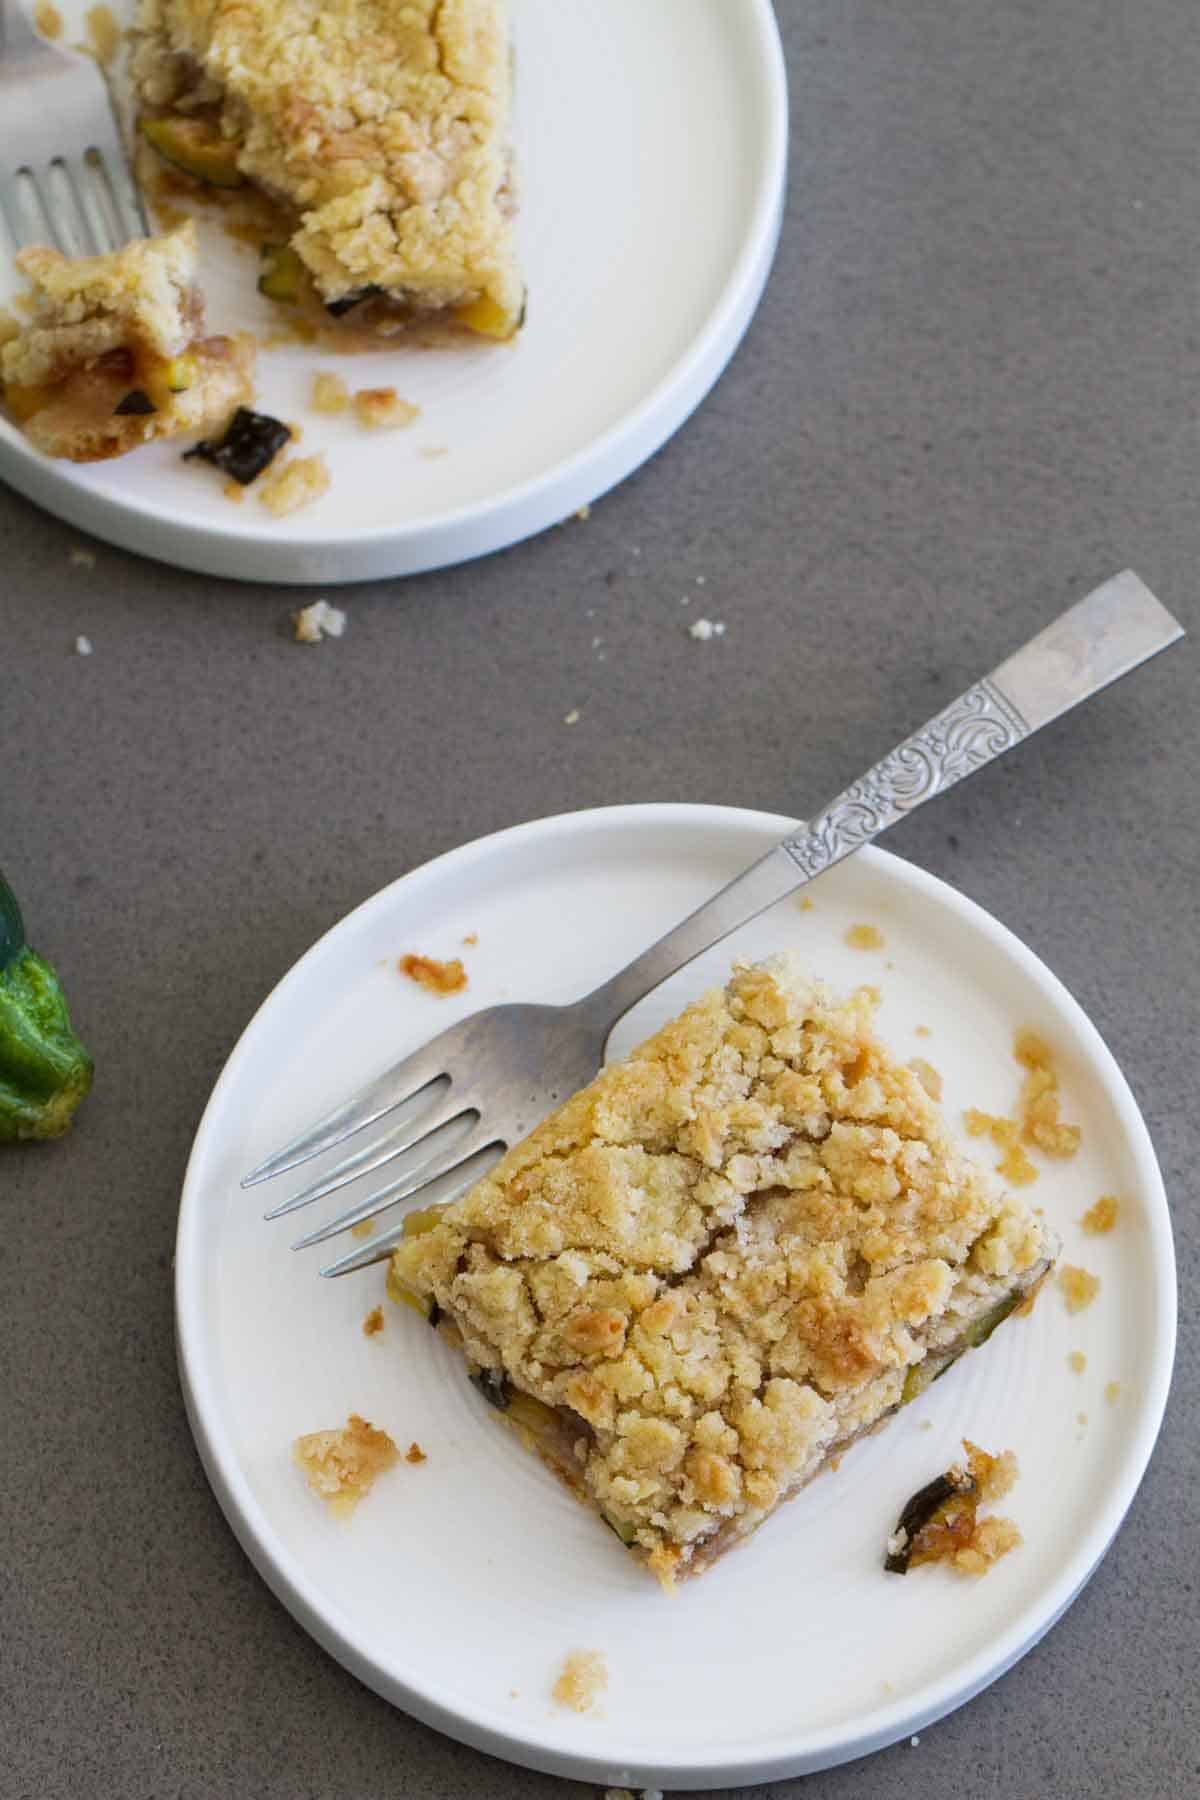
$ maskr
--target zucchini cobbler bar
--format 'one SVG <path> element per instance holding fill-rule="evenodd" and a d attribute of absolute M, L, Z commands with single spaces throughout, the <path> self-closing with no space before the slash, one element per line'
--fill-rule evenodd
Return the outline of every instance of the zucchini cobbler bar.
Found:
<path fill-rule="evenodd" d="M 388 1273 L 392 1297 L 414 1304 L 462 1348 L 474 1381 L 511 1424 L 664 1582 L 699 1572 L 751 1532 L 850 1443 L 883 1422 L 1030 1297 L 1049 1269 L 1057 1247 L 1040 1219 L 961 1152 L 915 1073 L 894 1060 L 872 1031 L 873 995 L 863 990 L 841 1002 L 786 957 L 736 970 L 726 990 L 711 992 L 567 1102 L 453 1205 L 412 1215 Z"/>
<path fill-rule="evenodd" d="M 196 273 L 196 229 L 190 222 L 166 236 L 135 241 L 116 253 L 71 259 L 49 246 L 20 251 L 15 263 L 32 285 L 29 317 L 0 347 L 0 392 L 5 407 L 35 445 L 48 455 L 79 461 L 102 460 L 125 453 L 154 438 L 170 436 L 223 421 L 252 394 L 253 344 L 244 338 L 206 335 Z"/>
<path fill-rule="evenodd" d="M 170 164 L 216 190 L 249 183 L 270 197 L 284 217 L 287 243 L 272 247 L 262 290 L 275 299 L 294 301 L 309 284 L 329 313 L 382 335 L 436 318 L 486 337 L 511 338 L 523 319 L 524 292 L 515 257 L 510 143 L 511 65 L 508 0 L 177 0 L 140 0 L 131 68 L 143 135 Z"/>

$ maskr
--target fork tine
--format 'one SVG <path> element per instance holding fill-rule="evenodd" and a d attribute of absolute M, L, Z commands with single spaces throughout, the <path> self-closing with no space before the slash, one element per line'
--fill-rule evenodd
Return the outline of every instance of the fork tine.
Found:
<path fill-rule="evenodd" d="M 402 1200 L 409 1199 L 464 1158 L 498 1141 L 477 1116 L 468 1132 L 457 1134 L 452 1142 L 444 1142 L 448 1127 L 443 1125 L 418 1142 L 429 1149 L 420 1163 L 381 1188 L 376 1190 L 330 1221 L 293 1243 L 292 1250 L 301 1250 L 325 1241 Z M 436 1145 L 429 1144 L 435 1138 L 444 1140 Z"/>
<path fill-rule="evenodd" d="M 75 256 L 97 254 L 100 247 L 91 218 L 84 205 L 76 179 L 63 158 L 56 158 L 51 161 L 46 174 L 46 185 L 55 202 L 54 212 L 56 224 L 60 230 L 70 241 L 68 253 Z"/>
<path fill-rule="evenodd" d="M 422 1198 L 429 1194 L 429 1205 L 447 1203 L 471 1186 L 494 1164 L 503 1150 L 503 1145 L 492 1141 L 422 1185 Z M 334 1263 L 319 1270 L 323 1277 L 337 1277 L 384 1260 L 404 1237 L 404 1226 L 402 1221 L 395 1227 Z"/>
<path fill-rule="evenodd" d="M 337 1163 L 319 1179 L 267 1212 L 264 1217 L 271 1220 L 297 1210 L 340 1189 L 357 1178 L 389 1163 L 409 1149 L 419 1148 L 436 1132 L 470 1111 L 476 1120 L 478 1116 L 447 1086 L 443 1103 L 431 1112 L 428 1106 L 422 1109 L 418 1118 L 414 1119 L 406 1108 L 404 1117 L 383 1135 Z"/>
<path fill-rule="evenodd" d="M 312 1126 L 268 1157 L 240 1181 L 245 1189 L 291 1169 L 366 1127 L 404 1101 L 412 1099 L 446 1072 L 437 1049 L 438 1038 L 411 1056 L 392 1066 Z"/>

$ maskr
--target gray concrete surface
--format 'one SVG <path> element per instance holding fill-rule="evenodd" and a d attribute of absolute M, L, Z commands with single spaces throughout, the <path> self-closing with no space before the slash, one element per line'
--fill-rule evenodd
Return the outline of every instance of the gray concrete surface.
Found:
<path fill-rule="evenodd" d="M 20 889 L 37 942 L 58 962 L 99 1067 L 95 1093 L 68 1141 L 0 1155 L 0 1545 L 0 1791 L 7 1800 L 542 1796 L 584 1791 L 487 1760 L 397 1715 L 319 1651 L 261 1585 L 224 1524 L 194 1457 L 173 1371 L 169 1268 L 181 1167 L 212 1078 L 257 1001 L 313 938 L 368 893 L 444 848 L 520 819 L 593 804 L 666 798 L 806 811 L 1089 584 L 1130 564 L 1200 633 L 1200 28 L 1191 0 L 779 0 L 794 95 L 791 197 L 779 258 L 762 308 L 729 373 L 676 440 L 591 515 L 499 557 L 422 579 L 348 591 L 348 635 L 313 651 L 287 640 L 288 591 L 216 585 L 97 545 L 94 569 L 72 563 L 77 534 L 0 492 L 0 861 Z M 1155 1800 L 1200 1786 L 1197 1692 L 1197 1126 L 1197 653 L 1194 640 L 908 824 L 893 847 L 961 887 L 1029 941 L 1092 1012 L 1144 1106 L 1174 1199 L 1184 1323 L 1168 1423 L 1128 1521 L 1090 1586 L 1043 1644 L 982 1697 L 908 1746 L 771 1792 L 833 1800 L 948 1800 L 961 1794 Z M 689 640 L 678 599 L 702 573 L 705 610 L 729 623 L 723 642 Z"/>

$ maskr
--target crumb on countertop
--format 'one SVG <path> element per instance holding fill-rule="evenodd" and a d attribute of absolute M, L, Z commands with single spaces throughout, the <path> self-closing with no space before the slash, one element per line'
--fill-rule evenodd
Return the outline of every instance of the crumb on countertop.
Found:
<path fill-rule="evenodd" d="M 388 430 L 405 428 L 412 425 L 420 416 L 422 408 L 402 399 L 393 387 L 357 389 L 353 397 L 353 408 L 359 423 L 367 430 Z"/>
<path fill-rule="evenodd" d="M 121 44 L 122 32 L 111 8 L 106 3 L 90 7 L 85 16 L 89 42 L 88 48 L 102 68 L 108 68 L 115 59 Z"/>
<path fill-rule="evenodd" d="M 573 708 L 564 717 L 563 723 L 569 726 L 579 722 L 581 715 L 579 708 Z"/>
<path fill-rule="evenodd" d="M 1068 1312 L 1074 1314 L 1087 1308 L 1094 1300 L 1100 1289 L 1100 1279 L 1081 1267 L 1065 1264 L 1058 1270 L 1057 1281 L 1063 1293 Z"/>
<path fill-rule="evenodd" d="M 1111 1232 L 1117 1221 L 1120 1203 L 1115 1195 L 1102 1195 L 1083 1215 L 1080 1222 L 1085 1232 L 1094 1235 L 1103 1235 Z"/>
<path fill-rule="evenodd" d="M 76 638 L 74 647 L 77 654 L 81 656 L 91 656 L 94 647 L 90 638 L 85 635 L 81 634 Z"/>
<path fill-rule="evenodd" d="M 1067 1357 L 1067 1362 L 1070 1369 L 1077 1374 L 1082 1374 L 1086 1368 L 1086 1357 L 1084 1353 L 1078 1350 L 1072 1350 Z"/>
<path fill-rule="evenodd" d="M 1037 1033 L 1029 1029 L 1022 1029 L 1016 1034 L 1013 1055 L 1027 1071 L 1018 1100 L 1018 1113 L 1025 1141 L 1034 1144 L 1048 1156 L 1068 1159 L 1077 1153 L 1081 1139 L 1080 1128 L 1061 1121 L 1059 1114 L 1059 1083 L 1049 1047 Z"/>
<path fill-rule="evenodd" d="M 993 1516 L 978 1518 L 979 1508 L 1005 1497 L 1020 1475 L 1017 1459 L 1011 1449 L 994 1456 L 964 1438 L 966 1464 L 956 1464 L 909 1499 L 895 1531 L 888 1539 L 887 1571 L 902 1574 L 925 1563 L 944 1561 L 959 1573 L 980 1576 L 1023 1540 L 1013 1520 Z"/>
<path fill-rule="evenodd" d="M 405 1461 L 413 1466 L 418 1465 L 429 1459 L 418 1442 L 412 1441 L 405 1454 Z"/>
<path fill-rule="evenodd" d="M 332 481 L 323 454 L 319 452 L 307 457 L 293 458 L 272 468 L 258 484 L 257 491 L 262 504 L 276 517 L 281 517 L 314 503 L 326 493 Z"/>
<path fill-rule="evenodd" d="M 384 1316 L 382 1306 L 376 1306 L 365 1317 L 362 1324 L 363 1335 L 369 1337 L 376 1335 L 382 1332 L 384 1328 Z"/>
<path fill-rule="evenodd" d="M 70 553 L 70 561 L 72 565 L 89 569 L 95 567 L 96 561 L 96 555 L 94 551 L 80 547 L 76 547 Z"/>
<path fill-rule="evenodd" d="M 916 1057 L 911 1059 L 908 1065 L 917 1076 L 929 1097 L 936 1102 L 941 1100 L 943 1092 L 943 1079 L 939 1071 L 924 1058 Z"/>
<path fill-rule="evenodd" d="M 462 961 L 458 959 L 442 960 L 407 952 L 397 961 L 399 971 L 431 992 L 440 995 L 449 995 L 467 988 L 468 980 Z"/>
<path fill-rule="evenodd" d="M 338 414 L 349 409 L 351 402 L 350 391 L 340 375 L 327 371 L 318 371 L 313 378 L 311 403 L 314 410 L 326 414 Z"/>
<path fill-rule="evenodd" d="M 581 1714 L 591 1711 L 607 1688 L 608 1674 L 603 1654 L 594 1650 L 575 1650 L 567 1655 L 561 1671 L 552 1689 L 552 1697 L 561 1704 Z"/>
<path fill-rule="evenodd" d="M 860 923 L 849 926 L 844 935 L 844 941 L 849 947 L 859 950 L 877 950 L 884 946 L 885 940 L 881 931 L 874 924 Z"/>
<path fill-rule="evenodd" d="M 314 1432 L 297 1438 L 293 1446 L 294 1457 L 303 1469 L 312 1492 L 327 1501 L 334 1514 L 346 1515 L 357 1505 L 370 1489 L 378 1475 L 393 1467 L 399 1459 L 399 1451 L 390 1436 L 353 1412 L 344 1427 Z"/>
<path fill-rule="evenodd" d="M 1111 1380 L 1106 1385 L 1104 1392 L 1104 1398 L 1110 1405 L 1116 1404 L 1119 1399 L 1121 1391 L 1121 1383 L 1116 1380 Z"/>
<path fill-rule="evenodd" d="M 698 641 L 708 641 L 715 637 L 720 637 L 725 635 L 727 627 L 724 621 L 713 621 L 706 618 L 700 618 L 693 621 L 687 628 L 689 636 Z"/>
<path fill-rule="evenodd" d="M 308 644 L 316 644 L 326 637 L 339 638 L 344 634 L 347 620 L 345 612 L 333 606 L 324 599 L 320 599 L 292 615 L 295 641 Z"/>

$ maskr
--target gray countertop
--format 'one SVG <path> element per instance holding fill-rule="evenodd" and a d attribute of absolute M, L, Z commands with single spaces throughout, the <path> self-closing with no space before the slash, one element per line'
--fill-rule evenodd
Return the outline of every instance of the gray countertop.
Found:
<path fill-rule="evenodd" d="M 673 442 L 591 514 L 500 556 L 424 578 L 346 590 L 347 636 L 310 650 L 289 640 L 288 611 L 313 595 L 217 583 L 94 544 L 94 567 L 72 558 L 83 539 L 13 495 L 0 494 L 0 861 L 19 889 L 38 945 L 58 963 L 100 1073 L 73 1135 L 55 1145 L 2 1152 L 0 1790 L 5 1796 L 291 1800 L 367 1794 L 546 1796 L 586 1791 L 493 1762 L 407 1720 L 348 1676 L 296 1626 L 244 1559 L 206 1487 L 182 1411 L 173 1363 L 170 1270 L 177 1195 L 191 1135 L 221 1061 L 265 992 L 319 933 L 379 886 L 448 847 L 518 820 L 590 805 L 654 799 L 712 801 L 803 814 L 1088 586 L 1129 564 L 1200 633 L 1200 30 L 1193 1 L 779 0 L 792 86 L 791 191 L 779 257 L 761 309 L 730 370 Z M 1200 763 L 1195 647 L 1184 645 L 894 832 L 892 846 L 980 901 L 1047 959 L 1099 1024 L 1145 1111 L 1174 1201 L 1184 1325 L 1167 1425 L 1127 1522 L 1088 1588 L 1043 1643 L 991 1689 L 910 1746 L 770 1792 L 860 1799 L 1052 1794 L 1062 1800 L 1185 1795 L 1200 1783 L 1197 1397 L 1196 1050 L 1200 1008 L 1196 771 Z M 687 636 L 679 596 L 691 588 L 728 634 L 704 645 Z"/>

